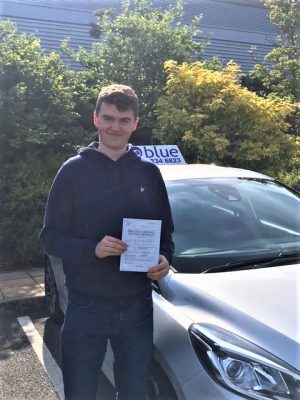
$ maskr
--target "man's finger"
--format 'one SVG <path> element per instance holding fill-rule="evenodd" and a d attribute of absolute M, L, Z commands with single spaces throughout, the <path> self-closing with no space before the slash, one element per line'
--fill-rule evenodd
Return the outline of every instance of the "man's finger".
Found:
<path fill-rule="evenodd" d="M 121 240 L 110 236 L 105 236 L 105 240 L 110 243 L 114 243 L 122 246 L 126 246 L 127 248 L 127 244 Z"/>
<path fill-rule="evenodd" d="M 123 251 L 127 249 L 127 246 L 126 245 L 122 245 L 115 243 L 106 243 L 104 244 L 105 248 L 112 250 L 114 250 Z"/>
<path fill-rule="evenodd" d="M 102 243 L 103 243 L 103 246 L 110 249 L 116 249 L 119 251 L 125 251 L 127 248 L 127 244 L 124 242 L 118 239 L 111 237 L 105 237 Z"/>

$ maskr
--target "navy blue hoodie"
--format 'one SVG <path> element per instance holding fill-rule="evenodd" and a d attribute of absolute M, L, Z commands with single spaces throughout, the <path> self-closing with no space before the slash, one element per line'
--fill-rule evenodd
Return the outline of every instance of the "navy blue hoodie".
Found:
<path fill-rule="evenodd" d="M 162 220 L 161 244 L 160 251 L 170 263 L 174 249 L 172 240 L 173 224 L 169 203 L 164 183 L 159 170 L 156 165 L 142 160 L 131 149 L 115 162 L 97 150 L 98 143 L 94 142 L 86 148 L 80 150 L 78 155 L 65 162 L 56 175 L 49 194 L 43 228 L 41 234 L 41 240 L 47 253 L 62 259 L 68 289 L 86 295 L 94 297 L 109 297 L 135 294 L 152 285 L 144 272 L 119 272 L 120 257 L 111 256 L 100 259 L 95 256 L 95 249 L 98 242 L 107 235 L 121 239 L 123 217 L 129 218 L 158 219 Z"/>

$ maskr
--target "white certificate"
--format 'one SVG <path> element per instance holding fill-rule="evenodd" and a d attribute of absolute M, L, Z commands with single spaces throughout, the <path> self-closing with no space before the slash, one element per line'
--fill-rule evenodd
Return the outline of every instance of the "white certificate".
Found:
<path fill-rule="evenodd" d="M 161 226 L 161 220 L 152 220 L 136 219 L 124 218 L 123 220 L 122 239 L 128 246 L 127 250 L 121 255 L 120 264 L 120 270 L 123 271 L 146 272 L 151 267 L 157 265 L 159 257 Z"/>

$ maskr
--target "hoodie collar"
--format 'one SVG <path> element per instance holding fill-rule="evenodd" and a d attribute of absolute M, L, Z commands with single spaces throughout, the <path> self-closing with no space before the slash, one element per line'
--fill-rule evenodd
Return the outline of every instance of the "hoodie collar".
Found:
<path fill-rule="evenodd" d="M 79 150 L 78 154 L 82 156 L 86 156 L 91 159 L 98 161 L 103 160 L 101 161 L 107 160 L 107 162 L 118 163 L 126 163 L 138 160 L 140 158 L 133 150 L 133 146 L 130 144 L 127 145 L 127 149 L 126 153 L 122 155 L 119 159 L 115 161 L 110 158 L 104 154 L 98 151 L 99 143 L 100 142 L 95 141 L 91 143 L 86 147 L 82 148 Z"/>

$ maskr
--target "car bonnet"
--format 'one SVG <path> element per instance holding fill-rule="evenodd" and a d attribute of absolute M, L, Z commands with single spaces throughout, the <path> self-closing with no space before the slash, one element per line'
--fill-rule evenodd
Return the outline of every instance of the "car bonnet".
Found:
<path fill-rule="evenodd" d="M 300 303 L 300 264 L 261 269 L 200 274 L 188 274 L 176 273 L 170 278 L 168 286 L 168 299 L 186 315 L 197 323 L 205 322 L 214 324 L 245 338 L 280 358 L 300 371 L 300 321 L 299 317 Z"/>

